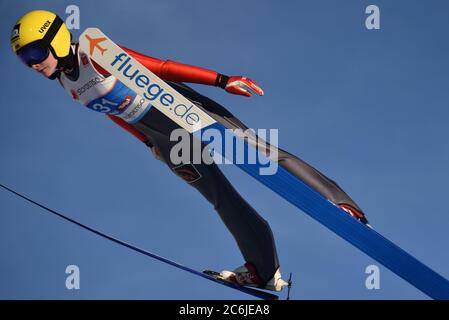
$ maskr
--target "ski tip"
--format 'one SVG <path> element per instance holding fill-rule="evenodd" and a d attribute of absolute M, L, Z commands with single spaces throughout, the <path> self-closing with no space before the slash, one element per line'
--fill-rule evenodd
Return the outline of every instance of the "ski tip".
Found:
<path fill-rule="evenodd" d="M 287 296 L 286 300 L 290 300 L 290 293 L 292 285 L 292 272 L 290 272 L 289 278 L 287 282 L 287 287 L 288 291 L 287 292 Z"/>

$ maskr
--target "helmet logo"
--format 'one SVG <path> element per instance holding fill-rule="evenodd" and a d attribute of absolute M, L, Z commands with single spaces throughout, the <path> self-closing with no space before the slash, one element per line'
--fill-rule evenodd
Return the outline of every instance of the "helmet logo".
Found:
<path fill-rule="evenodd" d="M 48 19 L 44 24 L 39 30 L 39 33 L 44 33 L 46 30 L 51 24 L 51 23 Z"/>
<path fill-rule="evenodd" d="M 15 25 L 11 33 L 11 40 L 12 42 L 17 40 L 19 37 L 20 24 L 16 24 L 18 25 Z"/>

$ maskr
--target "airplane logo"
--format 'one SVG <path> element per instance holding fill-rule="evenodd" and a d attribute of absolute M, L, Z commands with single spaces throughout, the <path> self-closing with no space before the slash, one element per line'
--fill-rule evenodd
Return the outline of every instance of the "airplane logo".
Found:
<path fill-rule="evenodd" d="M 101 54 L 102 56 L 106 50 L 107 52 L 107 49 L 103 48 L 98 44 L 108 39 L 106 37 L 92 38 L 88 35 L 86 33 L 86 37 L 90 44 L 89 48 L 90 52 L 90 56 L 92 56 L 95 48 L 97 48 L 100 50 Z"/>

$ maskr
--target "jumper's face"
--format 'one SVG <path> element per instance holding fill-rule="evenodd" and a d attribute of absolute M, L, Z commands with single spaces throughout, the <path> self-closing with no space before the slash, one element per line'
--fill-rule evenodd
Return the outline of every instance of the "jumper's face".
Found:
<path fill-rule="evenodd" d="M 53 55 L 51 51 L 50 50 L 48 57 L 44 60 L 39 63 L 33 64 L 32 63 L 31 68 L 35 70 L 44 76 L 48 78 L 49 77 L 56 71 L 57 65 L 57 60 Z"/>

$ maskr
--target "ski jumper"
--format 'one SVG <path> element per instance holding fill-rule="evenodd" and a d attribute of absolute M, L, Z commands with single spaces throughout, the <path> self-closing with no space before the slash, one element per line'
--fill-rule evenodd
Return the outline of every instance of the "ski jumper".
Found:
<path fill-rule="evenodd" d="M 170 141 L 171 131 L 181 128 L 155 108 L 146 107 L 139 96 L 108 73 L 74 46 L 79 72 L 77 79 L 71 79 L 62 72 L 59 78 L 60 83 L 73 98 L 94 111 L 105 113 L 110 119 L 149 146 L 159 148 L 161 155 L 161 160 L 166 163 L 170 170 L 195 188 L 209 201 L 233 236 L 245 260 L 255 266 L 262 281 L 269 281 L 279 267 L 279 263 L 272 231 L 269 225 L 241 196 L 224 175 L 215 163 L 209 164 L 196 164 L 186 163 L 175 165 L 170 160 L 170 150 L 178 141 Z M 227 77 L 214 71 L 171 61 L 164 61 L 144 55 L 129 49 L 121 47 L 129 54 L 184 96 L 227 128 L 247 130 L 246 126 L 224 107 L 187 86 L 183 82 L 203 84 L 222 87 Z M 356 203 L 333 181 L 297 157 L 281 149 L 278 149 L 278 164 L 303 181 L 333 203 L 349 207 L 363 213 Z M 254 143 L 261 143 L 255 135 L 247 138 Z"/>

